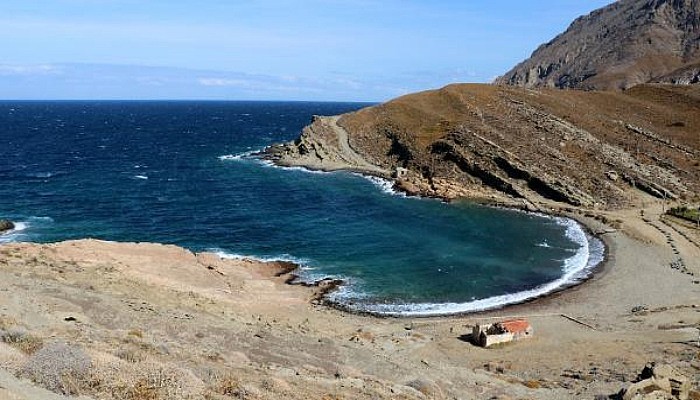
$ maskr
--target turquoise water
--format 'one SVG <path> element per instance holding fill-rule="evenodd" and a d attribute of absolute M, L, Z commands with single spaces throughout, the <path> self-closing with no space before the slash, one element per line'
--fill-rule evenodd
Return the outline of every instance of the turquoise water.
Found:
<path fill-rule="evenodd" d="M 172 243 L 197 251 L 216 251 L 223 257 L 249 256 L 264 259 L 285 259 L 301 263 L 301 278 L 310 281 L 327 277 L 341 278 L 347 283 L 329 299 L 352 310 L 405 315 L 445 314 L 490 308 L 530 298 L 584 278 L 602 256 L 602 245 L 587 237 L 579 225 L 570 220 L 461 203 L 447 204 L 435 200 L 408 198 L 392 193 L 384 182 L 348 173 L 313 173 L 299 169 L 276 168 L 247 155 L 270 144 L 294 139 L 314 114 L 331 115 L 358 109 L 365 104 L 330 103 L 193 102 L 0 102 L 0 216 L 19 222 L 18 229 L 0 240 L 46 242 L 89 237 L 118 241 L 143 241 Z"/>

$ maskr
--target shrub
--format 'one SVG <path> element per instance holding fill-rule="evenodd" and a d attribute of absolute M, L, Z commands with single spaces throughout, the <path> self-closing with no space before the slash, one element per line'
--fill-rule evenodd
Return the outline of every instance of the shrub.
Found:
<path fill-rule="evenodd" d="M 27 354 L 33 354 L 42 347 L 43 341 L 39 338 L 32 336 L 24 329 L 17 327 L 11 327 L 13 328 L 0 329 L 0 341 L 9 344 Z"/>
<path fill-rule="evenodd" d="M 146 379 L 143 379 L 136 382 L 133 387 L 128 390 L 128 394 L 127 398 L 131 400 L 158 400 L 160 397 L 159 393 L 159 389 Z"/>
<path fill-rule="evenodd" d="M 125 364 L 120 362 L 97 365 L 97 372 L 102 379 L 102 391 L 109 394 L 113 400 L 175 400 L 199 398 L 193 395 L 199 391 L 195 384 L 184 371 L 169 365 L 148 361 L 131 364 Z"/>
<path fill-rule="evenodd" d="M 138 349 L 131 347 L 125 347 L 117 350 L 115 354 L 118 358 L 131 363 L 134 363 L 145 360 L 146 356 L 143 352 Z"/>
<path fill-rule="evenodd" d="M 60 342 L 54 342 L 46 345 L 29 358 L 20 373 L 44 388 L 63 395 L 79 394 L 84 389 L 90 386 L 90 371 L 92 363 L 90 358 L 80 347 Z"/>
<path fill-rule="evenodd" d="M 672 208 L 667 211 L 667 214 L 671 215 L 687 220 L 691 222 L 697 222 L 700 217 L 700 209 L 694 208 L 690 208 L 686 206 L 679 206 L 681 207 Z"/>
<path fill-rule="evenodd" d="M 236 378 L 230 375 L 225 375 L 217 382 L 217 386 L 215 389 L 216 393 L 223 395 L 232 396 L 238 396 L 241 392 L 241 388 L 240 381 Z"/>

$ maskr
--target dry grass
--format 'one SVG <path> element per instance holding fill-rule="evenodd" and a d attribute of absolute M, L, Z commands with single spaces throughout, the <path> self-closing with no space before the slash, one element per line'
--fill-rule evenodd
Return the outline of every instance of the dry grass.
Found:
<path fill-rule="evenodd" d="M 91 355 L 80 346 L 61 342 L 53 342 L 45 345 L 28 358 L 23 364 L 17 367 L 16 374 L 20 377 L 25 378 L 46 389 L 62 395 L 86 395 L 105 400 L 182 400 L 201 399 L 206 388 L 205 384 L 189 372 L 167 362 L 158 361 L 150 354 L 135 347 L 129 348 L 125 354 L 117 354 L 118 358 L 108 355 Z M 220 391 L 229 396 L 239 393 L 235 381 L 222 381 L 218 383 Z"/>
<path fill-rule="evenodd" d="M 65 395 L 81 394 L 89 390 L 93 385 L 90 375 L 92 364 L 90 357 L 85 353 L 81 347 L 60 342 L 54 342 L 46 345 L 30 357 L 22 369 L 21 375 L 28 378 L 43 387 L 54 392 Z"/>
<path fill-rule="evenodd" d="M 143 338 L 144 336 L 143 331 L 139 329 L 131 329 L 127 334 L 128 336 L 132 336 L 138 338 Z"/>
<path fill-rule="evenodd" d="M 638 174 L 691 200 L 700 187 L 700 164 L 697 156 L 700 146 L 697 133 L 700 126 L 700 97 L 698 89 L 653 85 L 646 85 L 623 92 L 595 92 L 552 90 L 529 91 L 519 88 L 488 85 L 463 84 L 405 96 L 381 105 L 344 115 L 340 122 L 349 132 L 349 139 L 354 148 L 369 159 L 387 163 L 389 167 L 402 166 L 425 175 L 428 170 L 431 175 L 452 179 L 468 185 L 470 181 L 447 160 L 439 158 L 444 154 L 430 150 L 437 139 L 451 137 L 470 158 L 496 173 L 506 173 L 491 163 L 498 147 L 538 175 L 548 174 L 576 184 L 576 188 L 593 197 L 596 201 L 613 209 L 627 204 L 630 200 L 626 193 L 630 185 L 621 181 L 611 182 L 604 178 L 609 170 L 634 177 Z M 591 145 L 588 134 L 606 146 Z M 658 168 L 676 177 L 670 178 L 657 174 Z M 393 148 L 405 148 L 400 155 L 393 152 Z M 639 127 L 641 131 L 631 130 L 628 126 Z"/>
<path fill-rule="evenodd" d="M 218 380 L 218 382 L 215 382 L 214 392 L 218 394 L 230 396 L 239 396 L 241 389 L 241 384 L 238 378 L 231 375 L 225 375 Z"/>
<path fill-rule="evenodd" d="M 442 399 L 442 389 L 433 382 L 428 380 L 422 379 L 416 379 L 409 382 L 405 385 L 416 390 L 424 395 L 429 398 L 433 398 Z"/>
<path fill-rule="evenodd" d="M 25 329 L 18 327 L 12 327 L 5 329 L 0 329 L 0 341 L 8 344 L 18 349 L 26 354 L 33 354 L 43 347 L 43 340 L 28 333 Z"/>
<path fill-rule="evenodd" d="M 109 361 L 96 366 L 94 374 L 100 379 L 100 386 L 93 392 L 100 398 L 118 400 L 186 400 L 202 398 L 202 394 L 204 387 L 203 383 L 185 370 L 170 364 L 150 359 L 144 362 L 128 363 L 120 361 Z"/>
<path fill-rule="evenodd" d="M 43 346 L 43 340 L 27 332 L 27 330 L 18 325 L 17 321 L 13 318 L 4 316 L 0 316 L 0 341 L 10 345 L 18 349 L 26 354 L 33 354 Z"/>
<path fill-rule="evenodd" d="M 207 397 L 214 399 L 224 397 L 224 398 L 247 399 L 255 399 L 260 398 L 258 390 L 251 385 L 243 382 L 238 375 L 230 371 L 226 371 L 222 372 L 212 372 L 208 378 L 209 382 L 207 392 Z"/>

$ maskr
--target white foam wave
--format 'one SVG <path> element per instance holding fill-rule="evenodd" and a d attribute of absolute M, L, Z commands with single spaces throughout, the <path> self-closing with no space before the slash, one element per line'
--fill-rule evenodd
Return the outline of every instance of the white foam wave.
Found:
<path fill-rule="evenodd" d="M 50 222 L 54 222 L 54 219 L 50 217 L 46 216 L 35 216 L 27 218 L 29 221 L 33 221 Z M 23 222 L 19 222 L 20 224 Z"/>
<path fill-rule="evenodd" d="M 234 154 L 223 155 L 218 157 L 219 160 L 224 161 L 238 161 L 250 158 L 252 155 L 259 152 L 259 150 L 251 150 L 245 152 Z"/>
<path fill-rule="evenodd" d="M 28 223 L 24 222 L 16 222 L 15 225 L 14 229 L 11 230 L 7 233 L 15 233 L 23 231 L 27 229 L 28 225 Z"/>
<path fill-rule="evenodd" d="M 304 167 L 294 166 L 281 166 L 275 165 L 272 163 L 264 162 L 265 165 L 272 166 L 283 170 L 288 171 L 302 172 L 312 174 L 331 174 L 335 172 L 310 169 Z"/>
<path fill-rule="evenodd" d="M 402 197 L 406 197 L 405 193 L 398 191 L 394 189 L 394 184 L 391 180 L 373 176 L 358 174 L 357 175 L 362 177 L 368 180 L 374 184 L 378 188 L 383 192 L 392 195 Z"/>
<path fill-rule="evenodd" d="M 63 171 L 50 171 L 46 172 L 36 172 L 28 173 L 25 175 L 27 178 L 40 179 L 49 179 L 58 176 L 64 175 L 68 173 L 69 172 Z"/>
<path fill-rule="evenodd" d="M 481 311 L 498 308 L 508 305 L 519 303 L 551 293 L 562 288 L 579 282 L 587 277 L 591 269 L 603 260 L 604 246 L 598 240 L 595 246 L 595 251 L 591 251 L 591 243 L 595 243 L 596 239 L 591 241 L 579 223 L 570 219 L 558 217 L 550 217 L 566 228 L 565 235 L 579 245 L 575 255 L 565 260 L 562 267 L 563 274 L 560 278 L 530 290 L 471 301 L 466 303 L 431 303 L 398 305 L 394 304 L 351 304 L 347 306 L 353 310 L 373 313 L 390 316 L 438 316 Z M 343 297 L 336 297 L 339 303 L 343 303 Z M 357 298 L 353 293 L 351 298 Z"/>
<path fill-rule="evenodd" d="M 147 180 L 149 179 L 148 176 L 142 175 L 135 175 L 134 178 L 136 179 Z"/>
<path fill-rule="evenodd" d="M 217 248 L 208 249 L 208 251 L 216 255 L 222 259 L 233 260 L 252 260 L 264 262 L 290 262 L 296 264 L 301 268 L 312 270 L 313 268 L 306 267 L 310 260 L 295 257 L 288 254 L 284 254 L 277 256 L 263 257 L 230 253 Z"/>
<path fill-rule="evenodd" d="M 22 240 L 26 235 L 24 232 L 30 227 L 31 223 L 26 221 L 20 222 L 14 222 L 14 228 L 1 234 L 0 235 L 0 244 L 7 243 L 17 242 Z M 38 220 L 38 217 L 33 217 L 32 220 Z"/>
<path fill-rule="evenodd" d="M 285 171 L 302 172 L 312 174 L 332 174 L 337 172 L 331 171 L 327 171 L 310 169 L 305 167 L 297 166 L 283 166 L 275 164 L 273 161 L 265 159 L 259 158 L 255 158 L 262 166 L 278 169 Z"/>
<path fill-rule="evenodd" d="M 290 262 L 298 266 L 298 270 L 295 273 L 299 282 L 310 284 L 326 279 L 338 279 L 343 280 L 344 284 L 335 291 L 331 296 L 339 295 L 342 296 L 349 296 L 352 291 L 352 298 L 362 297 L 358 293 L 353 291 L 352 287 L 356 287 L 353 281 L 341 276 L 318 272 L 316 268 L 310 265 L 311 261 L 307 259 L 297 257 L 287 254 L 282 254 L 278 256 L 271 256 L 265 257 L 246 255 L 231 253 L 225 251 L 217 248 L 212 248 L 207 250 L 223 259 L 230 260 L 251 260 L 263 262 Z"/>

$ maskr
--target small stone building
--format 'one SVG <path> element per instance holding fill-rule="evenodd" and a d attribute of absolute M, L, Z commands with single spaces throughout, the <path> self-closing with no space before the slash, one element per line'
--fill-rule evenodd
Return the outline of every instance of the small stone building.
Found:
<path fill-rule="evenodd" d="M 507 343 L 525 338 L 531 337 L 533 333 L 533 329 L 527 320 L 523 319 L 513 319 L 497 322 L 492 324 L 482 325 L 477 324 L 473 329 L 472 339 L 476 345 L 487 348 L 496 344 Z"/>

